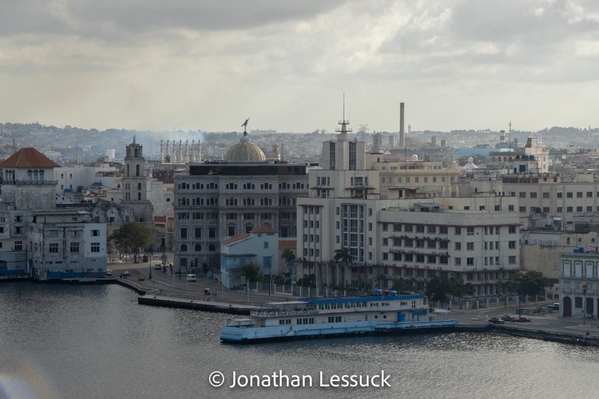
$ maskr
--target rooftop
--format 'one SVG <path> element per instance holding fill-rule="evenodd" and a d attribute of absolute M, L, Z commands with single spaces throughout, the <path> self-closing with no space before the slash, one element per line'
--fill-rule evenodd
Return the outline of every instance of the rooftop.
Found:
<path fill-rule="evenodd" d="M 0 168 L 49 168 L 60 167 L 60 165 L 51 160 L 34 148 L 24 148 L 18 151 L 0 164 Z"/>

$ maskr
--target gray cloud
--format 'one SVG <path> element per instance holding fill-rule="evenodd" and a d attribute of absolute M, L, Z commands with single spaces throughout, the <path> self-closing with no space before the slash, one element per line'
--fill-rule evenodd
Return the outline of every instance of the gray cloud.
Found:
<path fill-rule="evenodd" d="M 321 13 L 326 13 L 345 2 L 341 0 L 306 0 L 300 1 L 263 0 L 258 2 L 239 0 L 177 0 L 173 1 L 155 0 L 72 0 L 7 0 L 2 4 L 3 11 L 0 15 L 0 34 L 5 35 L 24 33 L 45 33 L 84 34 L 110 37 L 114 35 L 130 32 L 146 32 L 158 29 L 189 29 L 198 31 L 251 29 L 264 25 L 311 18 Z"/>
<path fill-rule="evenodd" d="M 399 100 L 409 102 L 409 121 L 417 128 L 490 127 L 496 111 L 504 106 L 505 114 L 496 116 L 501 124 L 511 116 L 519 118 L 521 126 L 545 112 L 548 118 L 588 118 L 593 117 L 597 75 L 595 71 L 599 50 L 599 2 L 591 0 L 506 0 L 498 1 L 476 0 L 262 1 L 54 0 L 4 0 L 0 22 L 0 121 L 31 121 L 103 128 L 113 126 L 146 129 L 170 129 L 174 126 L 190 129 L 219 130 L 238 129 L 237 119 L 249 116 L 260 127 L 288 131 L 333 130 L 340 113 L 340 94 L 346 91 L 352 123 L 370 123 L 375 130 L 395 130 Z M 580 92 L 580 105 L 562 113 L 558 100 L 572 95 Z M 532 104 L 539 112 L 526 115 Z M 460 109 L 469 109 L 467 120 Z"/>

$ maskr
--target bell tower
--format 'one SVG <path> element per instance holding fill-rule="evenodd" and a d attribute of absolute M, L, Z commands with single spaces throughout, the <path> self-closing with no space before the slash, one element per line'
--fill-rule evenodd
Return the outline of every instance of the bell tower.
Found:
<path fill-rule="evenodd" d="M 136 221 L 144 223 L 152 223 L 152 218 L 153 208 L 147 196 L 151 177 L 147 167 L 147 163 L 143 155 L 143 146 L 137 142 L 134 135 L 132 143 L 126 146 L 126 155 L 124 159 L 124 173 L 122 179 L 122 191 L 123 189 L 122 203 L 134 209 Z"/>

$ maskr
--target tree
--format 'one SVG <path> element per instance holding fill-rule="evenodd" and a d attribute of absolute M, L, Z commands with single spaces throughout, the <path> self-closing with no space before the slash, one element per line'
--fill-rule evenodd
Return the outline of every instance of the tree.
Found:
<path fill-rule="evenodd" d="M 283 249 L 281 256 L 281 258 L 287 262 L 292 262 L 296 257 L 292 250 L 288 248 L 284 250 Z"/>
<path fill-rule="evenodd" d="M 262 280 L 262 274 L 260 268 L 252 263 L 247 264 L 233 269 L 229 272 L 236 278 L 239 278 L 245 276 L 248 281 L 252 281 L 254 282 Z"/>
<path fill-rule="evenodd" d="M 536 300 L 536 295 L 543 293 L 544 288 L 548 285 L 547 279 L 540 272 L 534 271 L 527 271 L 513 274 L 504 282 L 500 285 L 510 292 L 514 292 L 518 294 L 519 299 L 525 296 L 534 296 Z"/>
<path fill-rule="evenodd" d="M 415 289 L 411 283 L 404 280 L 400 278 L 401 279 L 395 280 L 394 279 L 393 284 L 392 289 L 400 292 L 411 292 Z"/>
<path fill-rule="evenodd" d="M 446 278 L 442 278 L 435 276 L 427 283 L 426 287 L 425 294 L 429 299 L 431 301 L 439 301 L 443 302 L 447 300 L 450 293 L 450 281 Z"/>
<path fill-rule="evenodd" d="M 352 257 L 349 249 L 345 247 L 341 247 L 343 248 L 337 249 L 335 251 L 334 260 L 338 262 L 345 262 L 347 266 L 352 259 Z"/>
<path fill-rule="evenodd" d="M 449 280 L 449 294 L 459 299 L 460 307 L 461 309 L 461 298 L 467 295 L 472 295 L 474 291 L 471 283 L 466 283 L 465 285 L 462 279 L 458 279 L 452 276 Z"/>
<path fill-rule="evenodd" d="M 138 256 L 141 249 L 151 244 L 153 235 L 152 230 L 138 222 L 127 222 L 111 234 L 108 239 L 113 242 L 115 246 L 119 248 L 124 252 L 130 250 L 134 253 L 134 257 L 136 264 L 138 261 Z"/>
<path fill-rule="evenodd" d="M 296 283 L 298 286 L 305 287 L 310 287 L 314 288 L 316 285 L 316 275 L 314 274 L 309 274 L 311 275 L 306 275 L 302 278 L 298 279 Z"/>
<path fill-rule="evenodd" d="M 534 271 L 528 271 L 512 274 L 508 280 L 502 283 L 502 286 L 510 292 L 515 292 L 520 296 L 535 296 L 543 293 L 544 288 L 548 285 L 547 279 L 540 272 Z"/>
<path fill-rule="evenodd" d="M 294 261 L 296 257 L 294 253 L 291 249 L 287 248 L 288 249 L 283 250 L 281 254 L 281 259 L 282 259 L 286 262 L 286 266 L 289 266 L 290 263 Z M 288 269 L 289 268 L 285 269 L 285 274 L 290 276 L 296 273 L 292 270 L 289 274 Z"/>

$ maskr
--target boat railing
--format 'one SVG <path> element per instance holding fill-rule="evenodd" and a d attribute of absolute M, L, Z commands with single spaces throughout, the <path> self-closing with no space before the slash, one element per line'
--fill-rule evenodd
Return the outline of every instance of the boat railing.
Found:
<path fill-rule="evenodd" d="M 258 317 L 282 317 L 295 316 L 314 315 L 320 313 L 316 310 L 301 309 L 295 310 L 282 310 L 264 309 L 259 310 L 252 310 L 250 313 L 251 316 Z"/>
<path fill-rule="evenodd" d="M 256 326 L 254 320 L 249 319 L 245 318 L 246 319 L 231 319 L 227 320 L 227 326 L 234 327 L 242 327 L 240 328 L 247 327 L 252 327 Z"/>

